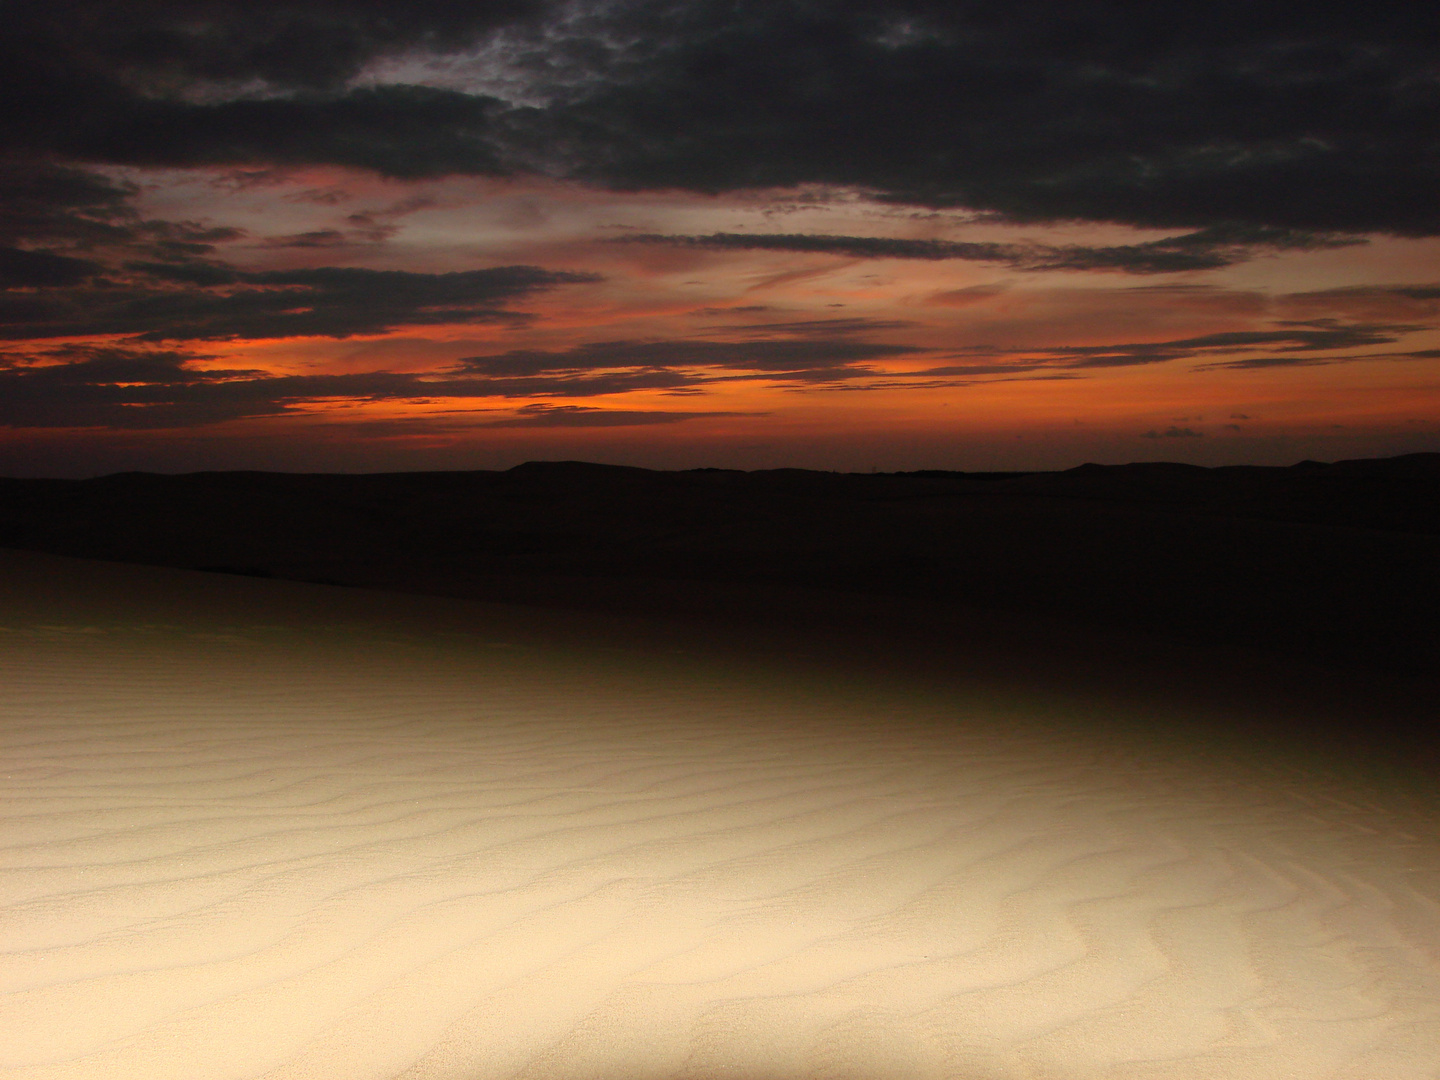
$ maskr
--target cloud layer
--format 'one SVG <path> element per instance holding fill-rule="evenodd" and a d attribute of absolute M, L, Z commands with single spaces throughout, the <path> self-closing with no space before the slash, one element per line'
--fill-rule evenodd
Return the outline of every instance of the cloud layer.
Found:
<path fill-rule="evenodd" d="M 952 388 L 993 381 L 1079 379 L 1103 369 L 1199 361 L 1194 370 L 1305 367 L 1373 361 L 1412 361 L 1440 358 L 1440 349 L 1359 350 L 1395 344 L 1430 324 L 1344 322 L 1334 319 L 1276 320 L 1273 329 L 1223 332 L 1166 340 L 1030 349 L 969 346 L 936 365 L 936 347 L 868 340 L 870 333 L 907 328 L 903 321 L 836 318 L 704 328 L 705 337 L 592 342 L 563 349 L 517 349 L 460 358 L 440 370 L 418 373 L 383 371 L 298 375 L 214 366 L 216 357 L 200 352 L 145 344 L 141 334 L 124 344 L 60 346 L 0 356 L 0 425 L 24 428 L 110 427 L 128 429 L 193 427 L 229 420 L 302 412 L 320 402 L 434 404 L 448 401 L 533 399 L 507 416 L 474 423 L 493 428 L 596 427 L 671 424 L 694 418 L 765 415 L 751 411 L 622 410 L 533 400 L 582 399 L 651 391 L 677 396 L 699 395 L 727 384 L 759 383 L 788 391 Z M 422 298 L 449 295 L 427 279 L 445 275 L 412 275 Z M 1430 287 L 1404 287 L 1393 291 L 1427 296 Z M 1171 429 L 1154 437 L 1196 434 L 1186 429 Z M 257 321 L 289 315 L 251 314 Z M 475 404 L 474 411 L 483 414 L 496 406 Z"/>
<path fill-rule="evenodd" d="M 1244 261 L 1259 251 L 1308 250 L 1348 246 L 1361 242 L 1358 238 L 1263 226 L 1231 226 L 1212 227 L 1154 241 L 1112 246 L 1052 245 L 805 234 L 718 233 L 706 235 L 633 234 L 613 239 L 612 243 L 666 244 L 720 250 L 761 250 L 827 254 L 866 259 L 954 260 L 1000 264 L 1023 270 L 1112 270 L 1138 275 L 1215 269 Z"/>
<path fill-rule="evenodd" d="M 405 177 L 543 171 L 622 188 L 712 190 L 814 184 L 855 186 L 904 204 L 984 210 L 1022 221 L 1085 219 L 1170 228 L 1254 227 L 1315 232 L 1440 233 L 1437 22 L 1421 4 L 1299 5 L 1272 0 L 1225 0 L 1197 6 L 1123 0 L 1105 5 L 1033 0 L 958 5 L 940 0 L 872 0 L 819 4 L 798 0 L 625 0 L 599 5 L 500 0 L 486 3 L 302 0 L 260 5 L 214 0 L 139 5 L 111 0 L 70 0 L 9 11 L 0 64 L 0 141 L 12 151 L 85 161 L 176 165 L 333 163 Z M 437 79 L 428 61 L 473 59 Z"/>
<path fill-rule="evenodd" d="M 1039 0 L 392 0 L 57 0 L 8 8 L 0 61 L 0 426 L 175 428 L 381 402 L 404 424 L 429 405 L 469 428 L 602 428 L 747 415 L 763 394 L 808 408 L 807 392 L 941 389 L 1008 380 L 1099 380 L 1103 370 L 1168 364 L 1239 384 L 1262 381 L 1241 371 L 1438 358 L 1434 340 L 1406 340 L 1440 323 L 1440 286 L 1378 275 L 1385 250 L 1418 267 L 1425 249 L 1389 238 L 1440 237 L 1440 23 L 1418 5 L 1302 6 L 1270 0 L 1189 5 Z M 1113 275 L 1189 275 L 1166 294 L 1127 292 Z M 706 393 L 721 412 L 676 411 L 665 403 Z M 1193 431 L 1152 416 L 1154 438 L 1181 441 Z M 410 351 L 392 341 L 332 344 L 407 329 Z M 653 409 L 576 401 L 630 394 Z M 1265 255 L 1279 270 L 1262 288 L 1263 267 L 1227 269 Z M 506 214 L 531 196 L 562 211 Z M 1317 253 L 1368 241 L 1368 259 Z M 909 265 L 849 266 L 839 260 L 891 260 Z M 248 202 L 251 178 L 274 196 Z M 1058 273 L 1058 288 L 1025 275 Z"/>

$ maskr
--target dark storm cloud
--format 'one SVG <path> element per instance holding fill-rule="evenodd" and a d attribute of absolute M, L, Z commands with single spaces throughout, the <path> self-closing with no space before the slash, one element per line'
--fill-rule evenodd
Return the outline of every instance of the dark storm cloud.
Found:
<path fill-rule="evenodd" d="M 101 243 L 134 241 L 134 213 L 128 203 L 135 190 L 81 169 L 59 166 L 52 163 L 21 160 L 0 161 L 0 242 L 12 244 L 18 241 L 34 244 L 91 246 Z"/>
<path fill-rule="evenodd" d="M 123 260 L 158 260 L 168 264 L 194 262 L 208 256 L 218 243 L 240 238 L 241 230 L 192 222 L 143 220 L 130 203 L 135 189 L 89 172 L 45 162 L 0 160 L 0 291 L 0 319 L 26 337 L 25 325 L 62 318 L 77 306 L 89 310 L 97 297 L 115 291 L 115 282 L 108 277 Z M 60 332 L 70 333 L 70 322 Z"/>
<path fill-rule="evenodd" d="M 145 340 L 203 340 L 318 336 L 341 337 L 384 332 L 398 326 L 512 321 L 522 317 L 502 306 L 508 300 L 561 284 L 596 280 L 594 275 L 551 271 L 526 265 L 444 273 L 423 273 L 332 267 L 276 271 L 241 271 L 222 263 L 196 261 L 177 263 L 129 263 L 130 280 L 65 289 L 0 294 L 0 337 L 13 340 L 86 335 L 126 335 Z"/>
<path fill-rule="evenodd" d="M 341 95 L 317 94 L 197 104 L 181 101 L 135 101 L 124 112 L 111 108 L 49 139 L 55 151 L 83 160 L 158 166 L 216 165 L 261 162 L 284 165 L 334 164 L 374 170 L 390 177 L 413 178 L 450 174 L 505 175 L 511 172 L 495 129 L 503 103 L 487 98 L 420 86 L 385 86 L 352 90 Z"/>
<path fill-rule="evenodd" d="M 697 236 L 653 234 L 636 234 L 613 238 L 610 243 L 670 244 L 721 250 L 779 250 L 869 259 L 955 260 L 1006 264 L 1017 269 L 1035 271 L 1072 270 L 1112 270 L 1135 274 L 1150 274 L 1219 268 L 1243 261 L 1264 250 L 1307 250 L 1345 246 L 1361 242 L 1352 237 L 1338 237 L 1291 229 L 1256 226 L 1218 226 L 1145 243 L 1113 246 L 1051 245 L 800 234 L 761 234 L 719 233 Z"/>
<path fill-rule="evenodd" d="M 181 257 L 207 253 L 217 243 L 242 237 L 241 230 L 194 223 L 141 219 L 129 202 L 138 190 L 89 171 L 42 161 L 0 159 L 0 243 L 80 250 L 124 246 L 136 252 L 147 251 L 155 257 Z"/>
<path fill-rule="evenodd" d="M 0 137 L 9 148 L 92 161 L 162 164 L 326 162 L 372 168 L 394 175 L 500 171 L 487 135 L 497 103 L 487 98 L 415 86 L 349 87 L 348 83 L 375 59 L 415 50 L 447 52 L 467 47 L 501 24 L 523 24 L 546 7 L 531 0 L 346 0 L 294 0 L 262 4 L 220 0 L 138 3 L 116 0 L 63 0 L 7 7 L 6 32 L 0 47 L 0 96 L 7 102 Z"/>
<path fill-rule="evenodd" d="M 539 170 L 618 188 L 713 191 L 812 184 L 862 188 L 896 203 L 988 211 L 1016 221 L 1090 220 L 1194 230 L 1267 228 L 1310 233 L 1440 234 L 1440 156 L 1436 155 L 1440 22 L 1420 4 L 1298 5 L 1277 0 L 1221 0 L 1201 5 L 993 0 L 628 0 L 566 7 L 561 19 L 530 0 L 471 3 L 405 0 L 291 0 L 287 2 L 60 0 L 8 7 L 0 53 L 0 142 L 12 151 L 95 163 L 276 165 L 327 161 L 404 177 Z M 496 76 L 526 103 L 448 88 L 355 81 L 378 59 L 456 53 L 488 39 Z M 1199 242 L 1162 249 L 1072 253 L 1080 262 L 1133 270 L 1221 265 L 1227 246 Z"/>
<path fill-rule="evenodd" d="M 241 417 L 283 413 L 287 406 L 283 396 L 255 392 L 266 380 L 260 372 L 204 372 L 184 367 L 192 358 L 184 354 L 111 348 L 86 358 L 42 366 L 12 367 L 0 371 L 0 425 L 24 428 L 106 427 L 134 429 L 189 427 Z M 237 382 L 224 381 L 227 376 L 241 376 Z"/>
<path fill-rule="evenodd" d="M 280 2 L 236 2 L 221 0 L 54 0 L 44 4 L 13 5 L 7 12 L 7 31 L 15 40 L 51 48 L 48 56 L 26 57 L 33 70 L 61 64 L 80 77 L 107 78 L 138 91 L 157 93 L 182 87 L 244 83 L 257 80 L 273 86 L 321 90 L 342 85 L 373 58 L 412 48 L 444 51 L 464 47 L 494 27 L 531 18 L 546 8 L 533 0 L 287 0 Z"/>
<path fill-rule="evenodd" d="M 26 368 L 25 382 L 32 386 L 66 386 L 88 384 L 111 384 L 188 385 L 227 379 L 263 377 L 268 373 L 252 369 L 228 370 L 198 369 L 187 366 L 194 361 L 207 358 L 199 354 L 174 350 L 139 349 L 120 346 L 96 346 L 70 345 L 44 352 L 38 356 L 12 357 L 0 355 L 0 369 Z M 61 361 L 36 367 L 36 359 Z"/>
<path fill-rule="evenodd" d="M 1440 229 L 1434 113 L 1440 94 L 1433 68 L 1440 26 L 1423 7 L 1399 4 L 1306 6 L 1263 0 L 1177 5 L 1125 0 L 1105 5 L 1042 0 L 960 4 L 936 1 L 621 4 L 617 18 L 636 28 L 636 40 L 554 113 L 576 148 L 575 172 L 621 187 L 684 187 L 705 190 L 818 183 L 869 188 L 898 203 L 991 210 L 1016 220 L 1101 220 L 1153 226 L 1201 227 L 1231 223 L 1311 230 L 1432 234 Z"/>
<path fill-rule="evenodd" d="M 59 286 L 77 284 L 97 274 L 103 267 L 92 261 L 59 255 L 48 251 L 0 247 L 0 288 Z"/>

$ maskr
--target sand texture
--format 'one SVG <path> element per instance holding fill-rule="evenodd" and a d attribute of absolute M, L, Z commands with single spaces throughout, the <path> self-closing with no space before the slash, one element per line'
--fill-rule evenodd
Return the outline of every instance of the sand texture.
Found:
<path fill-rule="evenodd" d="M 0 1075 L 7 1080 L 656 1080 L 671 1077 L 770 1080 L 1417 1080 L 1440 1077 L 1440 841 L 1427 806 L 1402 792 L 1340 779 L 1279 753 L 1258 757 L 1140 733 L 1165 730 L 1163 714 L 1108 726 L 1078 721 L 1023 693 L 882 679 L 769 657 L 719 656 L 521 609 L 3 552 L 0 606 Z"/>

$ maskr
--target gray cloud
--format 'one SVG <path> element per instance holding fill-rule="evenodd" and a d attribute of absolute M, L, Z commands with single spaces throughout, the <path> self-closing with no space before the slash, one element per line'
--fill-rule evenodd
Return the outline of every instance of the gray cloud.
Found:
<path fill-rule="evenodd" d="M 1274 348 L 1281 354 L 1296 354 L 1295 362 L 1306 362 L 1306 355 L 1332 349 L 1392 343 L 1404 334 L 1428 328 L 1420 324 L 1341 324 L 1326 320 L 1280 322 L 1281 330 L 1223 332 L 1158 342 L 1063 347 L 1025 352 L 1026 360 L 1008 370 L 1024 370 L 1047 366 L 1074 368 L 1109 368 L 1169 362 L 1201 356 L 1249 351 L 1261 348 Z M 928 370 L 928 374 L 987 374 L 986 365 L 958 365 Z M 1227 366 L 1259 366 L 1247 359 Z M 1308 362 L 1323 362 L 1319 357 Z"/>
<path fill-rule="evenodd" d="M 186 352 L 119 346 L 71 347 L 32 356 L 0 357 L 0 425 L 27 428 L 104 427 L 137 429 L 187 427 L 249 417 L 283 415 L 319 400 L 381 401 L 483 398 L 590 397 L 646 390 L 682 392 L 705 381 L 699 377 L 663 370 L 507 378 L 453 377 L 379 371 L 344 374 L 275 376 L 263 371 L 207 369 L 193 366 L 206 357 Z"/>
<path fill-rule="evenodd" d="M 75 285 L 98 274 L 104 268 L 97 262 L 62 255 L 49 251 L 0 247 L 0 288 L 25 288 Z"/>
<path fill-rule="evenodd" d="M 264 371 L 208 367 L 215 357 L 176 348 L 143 347 L 138 343 L 181 331 L 195 341 L 241 334 L 324 333 L 336 336 L 412 320 L 458 321 L 514 315 L 494 306 L 497 297 L 577 278 L 525 267 L 435 275 L 330 268 L 268 272 L 241 271 L 213 260 L 141 266 L 135 284 L 12 293 L 0 297 L 0 318 L 17 337 L 40 338 L 47 292 L 111 298 L 90 313 L 91 324 L 130 331 L 130 344 L 23 350 L 0 357 L 0 424 L 21 427 L 180 428 L 240 418 L 292 414 L 317 401 L 585 398 L 646 390 L 678 395 L 700 394 L 717 382 L 763 381 L 794 391 L 954 388 L 980 381 L 1076 379 L 1095 369 L 1220 357 L 1201 367 L 1255 368 L 1381 360 L 1434 359 L 1440 349 L 1361 353 L 1338 351 L 1392 343 L 1427 324 L 1342 321 L 1328 318 L 1278 321 L 1270 329 L 1222 332 L 1167 340 L 1026 350 L 974 347 L 952 354 L 953 362 L 894 373 L 872 365 L 880 360 L 930 357 L 934 348 L 863 340 L 868 331 L 904 329 L 905 321 L 842 318 L 787 321 L 709 328 L 710 332 L 746 335 L 740 340 L 701 338 L 597 341 L 559 350 L 518 350 L 461 358 L 444 370 L 425 373 L 368 372 L 277 376 Z M 700 413 L 533 405 L 495 423 L 503 427 L 679 423 Z"/>
<path fill-rule="evenodd" d="M 1423 5 L 1297 5 L 1276 0 L 1220 0 L 1190 7 L 1125 0 L 1103 5 L 1043 0 L 957 4 L 944 0 L 634 0 L 563 6 L 528 0 L 459 3 L 442 0 L 287 0 L 279 5 L 200 0 L 138 5 L 114 0 L 68 0 L 64 3 L 11 5 L 0 49 L 0 147 L 13 156 L 106 163 L 264 167 L 312 163 L 354 166 L 402 177 L 541 171 L 617 188 L 713 191 L 809 184 L 861 188 L 896 204 L 987 211 L 1015 221 L 1089 220 L 1197 230 L 1260 227 L 1306 233 L 1439 233 L 1434 18 Z M 493 61 L 486 86 L 377 84 L 364 76 L 382 62 L 454 56 L 483 46 Z M 1165 248 L 1058 254 L 1052 260 L 1141 272 L 1203 267 L 1227 258 L 1224 244 L 1176 242 Z"/>
<path fill-rule="evenodd" d="M 222 263 L 194 261 L 173 263 L 130 262 L 128 278 L 61 290 L 0 294 L 0 337 L 16 340 L 93 335 L 127 335 L 151 341 L 244 339 L 314 336 L 342 337 L 382 332 L 399 326 L 512 321 L 522 317 L 504 307 L 505 301 L 563 284 L 598 280 L 595 275 L 545 270 L 534 266 L 510 266 L 438 274 L 332 267 L 278 271 L 241 271 Z"/>
<path fill-rule="evenodd" d="M 720 233 L 700 235 L 634 234 L 613 238 L 606 242 L 620 244 L 665 244 L 721 250 L 777 250 L 871 259 L 953 260 L 998 263 L 1028 271 L 1082 270 L 1108 270 L 1136 274 L 1150 274 L 1213 269 L 1244 261 L 1263 251 L 1333 248 L 1364 242 L 1358 238 L 1263 226 L 1218 225 L 1193 232 L 1132 245 L 1099 246 L 1023 244 L 801 234 Z"/>
<path fill-rule="evenodd" d="M 1440 358 L 1440 349 L 1430 349 L 1370 354 L 1362 354 L 1320 357 L 1292 354 L 1255 357 L 1239 360 L 1202 365 L 1201 367 L 1239 370 L 1273 368 L 1278 367 L 1314 366 L 1379 360 L 1405 361 Z"/>
<path fill-rule="evenodd" d="M 821 385 L 876 376 L 864 361 L 930 351 L 913 345 L 871 343 L 844 337 L 812 336 L 819 325 L 854 334 L 874 326 L 863 319 L 791 323 L 792 337 L 737 341 L 687 339 L 595 342 L 557 351 L 525 350 L 463 358 L 444 371 L 423 374 L 382 372 L 277 376 L 258 371 L 208 369 L 198 365 L 208 357 L 189 352 L 129 346 L 66 347 L 0 361 L 0 423 L 25 427 L 105 426 L 124 427 L 174 427 L 290 412 L 316 400 L 434 400 L 460 398 L 582 398 L 650 390 L 690 395 L 721 379 Z M 325 313 L 324 321 L 290 322 L 299 295 L 318 309 L 314 293 L 263 289 L 267 306 L 242 311 L 243 323 L 226 304 L 233 292 L 210 304 L 195 304 L 207 321 L 188 324 L 187 337 L 198 340 L 243 326 L 249 335 L 275 326 L 348 327 L 352 310 L 368 301 L 380 310 L 353 317 L 374 324 L 425 305 L 472 298 L 471 275 L 400 275 L 338 270 L 243 273 L 226 267 L 198 264 L 174 268 L 183 286 L 196 275 L 207 282 L 330 287 L 358 282 L 355 294 L 340 293 L 339 313 Z M 701 414 L 688 412 L 596 410 L 537 406 L 497 426 L 594 426 L 677 422 Z M 175 333 L 175 311 L 166 310 L 166 325 Z M 453 309 L 441 309 L 446 321 L 456 321 Z"/>
<path fill-rule="evenodd" d="M 687 187 L 707 190 L 816 183 L 867 188 L 896 203 L 991 210 L 1014 220 L 1093 220 L 1198 228 L 1235 223 L 1321 231 L 1431 234 L 1440 228 L 1434 151 L 1434 26 L 1414 8 L 1300 10 L 1273 0 L 1228 0 L 1193 8 L 1128 2 L 1101 5 L 1025 0 L 1004 5 L 960 5 L 930 0 L 821 5 L 783 1 L 695 3 L 633 4 L 610 10 L 635 34 L 585 67 L 590 79 L 563 99 L 566 142 L 576 172 L 623 187 Z M 896 25 L 917 30 L 897 40 Z"/>
<path fill-rule="evenodd" d="M 980 347 L 965 351 L 960 363 L 929 367 L 913 373 L 914 377 L 968 378 L 1060 370 L 1074 371 L 1165 363 L 1210 356 L 1265 350 L 1264 355 L 1198 365 L 1201 369 L 1218 368 L 1239 369 L 1327 364 L 1371 360 L 1425 359 L 1440 356 L 1440 350 L 1413 350 L 1365 354 L 1326 355 L 1329 350 L 1395 343 L 1404 335 L 1431 328 L 1426 324 L 1368 323 L 1343 323 L 1329 318 L 1303 321 L 1287 320 L 1276 323 L 1281 329 L 1226 332 L 1155 342 L 1060 347 L 1036 350 L 998 350 Z"/>
<path fill-rule="evenodd" d="M 279 248 L 321 248 L 349 246 L 355 242 L 347 234 L 335 229 L 326 229 L 286 235 L 266 237 L 261 246 Z"/>
<path fill-rule="evenodd" d="M 84 247 L 121 240 L 129 242 L 137 240 L 138 217 L 129 204 L 135 189 L 113 182 L 98 174 L 49 162 L 20 159 L 0 162 L 0 242 L 75 246 Z"/>
<path fill-rule="evenodd" d="M 175 350 L 144 350 L 119 346 L 68 345 L 45 352 L 37 359 L 61 361 L 36 366 L 36 357 L 0 356 L 0 369 L 23 370 L 25 379 L 31 386 L 97 384 L 189 385 L 238 378 L 266 377 L 266 372 L 255 370 L 230 370 L 198 369 L 188 366 L 195 361 L 209 358 L 199 354 Z"/>
<path fill-rule="evenodd" d="M 124 258 L 170 262 L 194 260 L 210 254 L 217 243 L 241 238 L 241 230 L 192 222 L 143 219 L 133 207 L 134 188 L 85 171 L 44 162 L 0 159 L 0 289 L 39 289 L 41 298 L 62 295 L 67 287 L 102 284 Z"/>
<path fill-rule="evenodd" d="M 133 208 L 134 189 L 93 174 L 53 164 L 11 160 L 0 163 L 0 339 L 15 341 L 106 335 L 156 342 L 318 336 L 340 337 L 388 331 L 400 326 L 522 321 L 527 317 L 509 308 L 509 301 L 563 284 L 595 281 L 597 276 L 517 265 L 437 274 L 331 267 L 276 271 L 244 271 L 213 257 L 216 244 L 241 239 L 241 230 L 202 223 L 145 220 Z M 367 243 L 386 221 L 425 204 L 413 199 L 357 217 L 352 236 L 330 229 L 269 240 L 268 246 L 327 247 L 358 238 Z"/>
<path fill-rule="evenodd" d="M 930 351 L 919 346 L 862 342 L 844 339 L 818 337 L 812 338 L 726 342 L 686 339 L 595 342 L 560 351 L 514 350 L 501 354 L 467 357 L 457 361 L 455 371 L 492 376 L 524 376 L 555 372 L 576 372 L 618 368 L 657 370 L 671 368 L 704 368 L 774 373 L 778 374 L 841 369 L 858 362 Z"/>

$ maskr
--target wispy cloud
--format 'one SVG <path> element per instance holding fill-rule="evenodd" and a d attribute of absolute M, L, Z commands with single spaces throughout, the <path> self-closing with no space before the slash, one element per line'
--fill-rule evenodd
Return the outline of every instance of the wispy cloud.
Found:
<path fill-rule="evenodd" d="M 1394 343 L 1405 335 L 1430 328 L 1425 324 L 1341 324 L 1334 320 L 1286 321 L 1273 330 L 1231 331 L 1161 341 L 1061 347 L 1039 350 L 998 350 L 983 348 L 968 350 L 967 357 L 985 357 L 987 362 L 967 362 L 928 368 L 916 374 L 935 376 L 978 376 L 1058 367 L 1072 369 L 1110 368 L 1165 363 L 1210 356 L 1262 351 L 1265 355 L 1207 364 L 1200 367 L 1252 368 L 1257 367 L 1425 357 L 1440 352 L 1424 350 L 1336 356 L 1324 355 L 1330 350 Z"/>
<path fill-rule="evenodd" d="M 15 340 L 124 334 L 147 342 L 279 338 L 301 336 L 341 337 L 379 333 L 403 326 L 523 321 L 524 316 L 505 307 L 507 301 L 560 285 L 598 280 L 596 275 L 516 265 L 442 274 L 340 267 L 245 272 L 220 262 L 194 260 L 185 262 L 130 262 L 124 278 L 103 280 L 73 288 L 0 296 L 0 337 Z"/>
<path fill-rule="evenodd" d="M 518 409 L 514 417 L 484 423 L 480 426 L 495 428 L 579 428 L 666 425 L 704 418 L 763 416 L 767 413 L 714 411 L 707 412 L 695 411 L 621 410 L 569 405 L 533 404 Z"/>
<path fill-rule="evenodd" d="M 1269 226 L 1216 225 L 1200 230 L 1131 245 L 1098 246 L 956 241 L 810 234 L 715 233 L 706 235 L 630 234 L 607 240 L 615 244 L 665 244 L 719 250 L 762 250 L 825 254 L 862 259 L 954 260 L 1002 264 L 1026 271 L 1116 271 L 1133 274 L 1153 274 L 1215 269 L 1245 261 L 1264 251 L 1311 250 L 1364 244 L 1364 238 Z"/>
<path fill-rule="evenodd" d="M 1295 354 L 1262 356 L 1203 365 L 1200 367 L 1239 370 L 1307 366 L 1315 366 L 1383 360 L 1398 361 L 1414 361 L 1440 358 L 1440 349 L 1422 349 L 1408 351 L 1330 356 L 1308 356 Z"/>
<path fill-rule="evenodd" d="M 688 339 L 624 340 L 589 343 L 562 350 L 513 350 L 498 354 L 467 357 L 456 362 L 453 371 L 498 377 L 581 372 L 611 369 L 711 369 L 779 374 L 838 369 L 866 361 L 929 352 L 927 347 L 902 344 L 886 344 L 815 336 L 737 341 L 719 341 Z"/>

